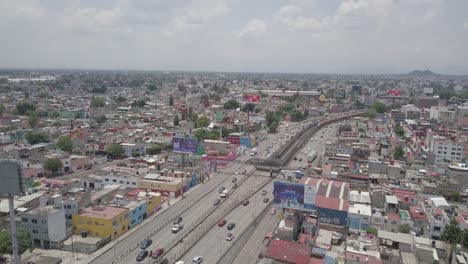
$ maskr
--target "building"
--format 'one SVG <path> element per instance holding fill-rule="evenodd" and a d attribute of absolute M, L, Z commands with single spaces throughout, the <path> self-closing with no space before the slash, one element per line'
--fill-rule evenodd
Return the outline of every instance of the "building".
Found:
<path fill-rule="evenodd" d="M 445 107 L 436 106 L 432 106 L 430 109 L 430 119 L 436 120 L 437 122 L 446 123 L 450 123 L 454 122 L 455 118 L 455 111 L 449 109 Z"/>
<path fill-rule="evenodd" d="M 427 133 L 426 144 L 429 148 L 428 162 L 432 164 L 445 164 L 447 160 L 449 162 L 455 161 L 460 163 L 464 156 L 464 145 L 463 141 L 459 140 L 452 140 L 448 138 L 439 135 L 431 131 Z"/>
<path fill-rule="evenodd" d="M 124 155 L 128 157 L 131 157 L 134 156 L 132 155 L 137 153 L 141 155 L 145 153 L 145 150 L 144 145 L 131 143 L 121 143 L 120 145 L 124 148 L 125 152 Z"/>
<path fill-rule="evenodd" d="M 420 119 L 421 115 L 421 110 L 414 105 L 410 104 L 409 105 L 405 105 L 401 107 L 402 111 L 405 115 L 405 119 L 409 119 L 416 120 Z"/>
<path fill-rule="evenodd" d="M 348 225 L 350 229 L 359 230 L 367 230 L 371 223 L 372 214 L 372 210 L 370 205 L 366 204 L 352 203 L 349 204 L 348 217 Z"/>
<path fill-rule="evenodd" d="M 57 206 L 47 205 L 49 206 L 40 207 L 26 212 L 21 215 L 22 226 L 29 231 L 34 246 L 47 249 L 56 247 L 57 243 L 61 242 L 67 238 L 65 213 L 65 209 L 61 206 Z"/>
<path fill-rule="evenodd" d="M 293 242 L 282 240 L 270 240 L 268 247 L 263 257 L 277 262 L 281 263 L 300 264 L 309 264 L 312 252 L 312 248 L 310 245 Z"/>
<path fill-rule="evenodd" d="M 426 203 L 427 203 L 425 212 L 428 214 L 428 222 L 429 220 L 428 229 L 428 236 L 432 239 L 439 239 L 444 231 L 445 227 L 449 222 L 449 213 L 451 209 L 450 205 L 447 202 L 444 197 L 432 197 L 428 199 L 427 198 Z"/>
<path fill-rule="evenodd" d="M 395 123 L 398 123 L 403 122 L 406 118 L 406 116 L 404 112 L 397 110 L 393 109 L 395 110 L 391 110 L 391 117 Z"/>
<path fill-rule="evenodd" d="M 337 154 L 337 150 L 338 144 L 334 142 L 326 141 L 325 144 L 324 148 L 325 148 L 324 152 L 324 156 L 327 157 L 332 157 L 336 155 Z"/>
<path fill-rule="evenodd" d="M 429 109 L 433 106 L 438 106 L 439 102 L 439 99 L 434 97 L 421 97 L 417 99 L 419 100 L 418 101 L 416 105 L 416 106 L 421 109 Z"/>
<path fill-rule="evenodd" d="M 130 212 L 130 223 L 129 228 L 133 228 L 134 227 L 140 223 L 144 221 L 143 220 L 147 218 L 147 202 L 145 201 L 135 201 L 137 202 L 132 202 L 122 207 L 127 208 L 128 208 Z"/>
<path fill-rule="evenodd" d="M 172 198 L 179 197 L 182 193 L 187 191 L 187 185 L 191 180 L 191 178 L 178 178 L 172 177 L 162 176 L 158 174 L 147 174 L 143 179 L 138 180 L 138 188 L 141 189 L 150 190 L 154 192 L 160 192 L 162 195 L 172 197 Z"/>
<path fill-rule="evenodd" d="M 90 236 L 102 238 L 109 236 L 111 240 L 113 240 L 126 232 L 129 228 L 130 220 L 128 208 L 114 207 L 108 206 L 106 207 L 95 207 L 93 208 L 89 207 L 85 209 L 79 214 L 73 215 L 72 221 L 75 235 Z"/>

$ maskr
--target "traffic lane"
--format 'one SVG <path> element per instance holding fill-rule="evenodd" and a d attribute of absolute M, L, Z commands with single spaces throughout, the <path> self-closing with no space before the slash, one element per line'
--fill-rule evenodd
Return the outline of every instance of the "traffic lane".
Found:
<path fill-rule="evenodd" d="M 202 215 L 212 209 L 213 205 L 213 201 L 216 199 L 220 199 L 218 188 L 216 188 L 210 192 L 202 199 L 197 203 L 184 212 L 179 214 L 183 219 L 182 223 L 186 229 L 193 224 L 197 223 Z M 173 225 L 172 222 L 167 225 L 160 231 L 155 234 L 150 238 L 153 242 L 149 250 L 153 250 L 160 247 L 167 250 L 170 245 L 174 240 L 182 238 L 179 232 L 177 233 L 172 233 L 172 229 Z M 220 187 L 225 185 L 232 184 L 232 180 L 235 175 L 239 182 L 245 175 L 224 174 L 220 174 L 216 177 L 224 177 L 224 178 Z M 128 263 L 134 260 L 140 251 L 139 249 L 135 249 L 134 251 L 123 258 L 118 263 Z M 154 230 L 149 230 L 143 237 L 134 239 L 137 240 L 137 244 L 140 241 Z M 191 197 L 187 197 L 182 200 L 183 201 Z"/>
<path fill-rule="evenodd" d="M 259 253 L 264 249 L 264 240 L 266 236 L 269 232 L 273 232 L 278 225 L 281 219 L 280 218 L 278 212 L 274 215 L 270 215 L 269 213 L 262 218 L 260 223 L 256 226 L 258 227 L 244 246 L 232 264 L 253 264 L 257 263 Z"/>
<path fill-rule="evenodd" d="M 266 208 L 268 204 L 263 202 L 263 198 L 268 197 L 271 202 L 272 196 L 273 184 L 271 183 L 264 187 L 263 189 L 267 191 L 267 195 L 264 196 L 259 192 L 249 199 L 250 203 L 246 206 L 240 205 L 232 211 L 224 218 L 227 222 L 225 226 L 221 227 L 215 226 L 207 232 L 207 234 L 188 252 L 185 255 L 182 259 L 188 262 L 195 256 L 199 255 L 204 257 L 204 263 L 216 263 L 220 258 L 237 239 L 242 232 L 247 229 L 254 219 Z M 227 230 L 227 226 L 230 222 L 237 224 L 233 230 Z M 228 233 L 234 234 L 234 239 L 231 241 L 227 241 L 226 237 Z M 260 186 L 252 187 L 259 189 Z"/>

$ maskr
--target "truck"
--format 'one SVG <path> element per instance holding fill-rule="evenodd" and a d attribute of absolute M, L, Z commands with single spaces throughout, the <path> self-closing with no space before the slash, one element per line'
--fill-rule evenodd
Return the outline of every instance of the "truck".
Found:
<path fill-rule="evenodd" d="M 317 157 L 317 153 L 313 150 L 312 151 L 311 150 L 307 156 L 307 160 L 309 163 L 313 162 L 316 158 Z"/>

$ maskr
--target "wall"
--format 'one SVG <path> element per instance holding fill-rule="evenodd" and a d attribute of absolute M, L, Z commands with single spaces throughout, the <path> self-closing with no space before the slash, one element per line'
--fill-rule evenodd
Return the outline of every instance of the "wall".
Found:
<path fill-rule="evenodd" d="M 91 217 L 79 215 L 73 215 L 72 221 L 74 228 L 74 235 L 81 235 L 82 232 L 88 232 L 89 236 L 105 238 L 103 237 L 110 236 L 112 241 L 127 231 L 129 224 L 129 214 L 127 210 L 112 219 L 108 219 Z M 114 231 L 113 224 L 112 224 L 115 220 L 117 224 L 117 227 Z"/>

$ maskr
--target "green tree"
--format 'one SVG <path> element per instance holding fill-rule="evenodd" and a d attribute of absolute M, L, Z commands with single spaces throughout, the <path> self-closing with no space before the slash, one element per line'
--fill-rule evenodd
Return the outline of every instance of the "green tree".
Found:
<path fill-rule="evenodd" d="M 158 145 L 154 145 L 146 149 L 146 154 L 149 155 L 156 155 L 161 153 L 162 149 L 162 147 Z"/>
<path fill-rule="evenodd" d="M 169 106 L 173 106 L 174 104 L 174 100 L 172 94 L 171 94 L 169 98 Z"/>
<path fill-rule="evenodd" d="M 40 143 L 45 143 L 49 142 L 49 138 L 48 134 L 40 132 L 27 131 L 25 135 L 25 139 L 32 145 Z"/>
<path fill-rule="evenodd" d="M 463 232 L 462 236 L 461 240 L 462 238 L 462 246 L 466 249 L 468 249 L 468 230 L 465 229 Z"/>
<path fill-rule="evenodd" d="M 192 113 L 191 117 L 192 123 L 193 121 L 196 125 L 198 118 L 198 114 L 196 113 Z"/>
<path fill-rule="evenodd" d="M 388 110 L 386 105 L 384 103 L 380 102 L 375 102 L 371 105 L 373 106 L 371 107 L 375 109 L 377 113 L 384 113 Z"/>
<path fill-rule="evenodd" d="M 17 238 L 18 242 L 19 252 L 20 255 L 27 251 L 28 250 L 32 250 L 33 248 L 31 236 L 30 234 L 27 230 L 23 228 L 19 228 L 17 231 Z M 13 249 L 11 239 L 11 233 L 8 231 L 1 231 L 0 234 L 0 254 L 6 254 L 13 255 Z"/>
<path fill-rule="evenodd" d="M 242 111 L 247 112 L 253 112 L 255 109 L 255 104 L 251 103 L 248 103 L 244 104 Z"/>
<path fill-rule="evenodd" d="M 198 118 L 196 122 L 197 126 L 197 128 L 202 128 L 207 127 L 210 123 L 210 122 L 209 118 L 203 115 L 199 117 Z"/>
<path fill-rule="evenodd" d="M 151 91 L 159 90 L 158 89 L 158 88 L 155 84 L 151 84 L 147 86 L 147 89 Z"/>
<path fill-rule="evenodd" d="M 37 113 L 35 112 L 29 112 L 28 123 L 31 128 L 33 128 L 37 126 L 39 122 L 39 117 Z"/>
<path fill-rule="evenodd" d="M 146 105 L 146 101 L 143 99 L 139 100 L 137 100 L 132 103 L 131 105 L 134 107 L 139 107 L 141 108 L 145 106 Z"/>
<path fill-rule="evenodd" d="M 409 234 L 410 232 L 410 226 L 407 224 L 402 224 L 404 225 L 400 225 L 399 228 L 399 232 L 402 233 Z"/>
<path fill-rule="evenodd" d="M 46 92 L 42 92 L 38 94 L 38 97 L 42 99 L 50 97 L 48 96 L 50 95 Z"/>
<path fill-rule="evenodd" d="M 106 151 L 107 155 L 108 155 L 115 158 L 117 157 L 121 157 L 125 152 L 124 148 L 119 144 L 109 144 L 107 147 Z"/>
<path fill-rule="evenodd" d="M 297 110 L 294 110 L 290 113 L 292 121 L 297 122 L 304 120 L 304 116 L 303 113 Z"/>
<path fill-rule="evenodd" d="M 63 151 L 72 152 L 73 148 L 73 143 L 70 137 L 68 136 L 61 136 L 57 141 L 56 145 L 59 149 Z"/>
<path fill-rule="evenodd" d="M 269 131 L 271 133 L 275 133 L 277 129 L 278 125 L 279 124 L 275 121 L 276 122 L 271 123 L 269 127 L 268 125 Z"/>
<path fill-rule="evenodd" d="M 104 85 L 99 86 L 101 87 L 95 87 L 92 89 L 92 93 L 99 93 L 104 94 L 107 90 L 106 86 Z"/>
<path fill-rule="evenodd" d="M 235 99 L 231 99 L 227 101 L 224 105 L 224 109 L 231 110 L 233 110 L 239 108 L 240 104 Z"/>
<path fill-rule="evenodd" d="M 215 130 L 213 131 L 208 131 L 207 135 L 207 139 L 213 140 L 217 140 L 221 139 L 219 137 L 219 130 Z"/>
<path fill-rule="evenodd" d="M 60 117 L 60 116 L 59 112 L 55 111 L 51 112 L 48 113 L 50 114 L 48 114 L 50 118 L 56 118 Z"/>
<path fill-rule="evenodd" d="M 453 191 L 451 196 L 453 200 L 458 201 L 460 200 L 460 192 L 456 191 Z"/>
<path fill-rule="evenodd" d="M 403 137 L 404 135 L 404 130 L 401 126 L 397 125 L 394 130 L 394 131 L 399 137 Z"/>
<path fill-rule="evenodd" d="M 131 154 L 133 158 L 134 157 L 140 157 L 141 153 L 139 151 L 135 150 L 133 150 Z"/>
<path fill-rule="evenodd" d="M 98 124 L 102 124 L 106 122 L 107 121 L 107 117 L 104 115 L 100 115 L 96 117 L 95 120 Z"/>
<path fill-rule="evenodd" d="M 265 118 L 266 120 L 266 126 L 268 127 L 274 122 L 278 122 L 277 118 L 274 112 L 268 111 L 266 114 Z"/>
<path fill-rule="evenodd" d="M 127 101 L 127 98 L 120 95 L 115 99 L 117 101 L 115 102 L 122 103 L 124 102 Z"/>
<path fill-rule="evenodd" d="M 27 103 L 21 103 L 17 105 L 16 104 L 15 112 L 20 115 L 24 115 L 28 113 L 29 112 L 33 112 L 37 109 L 36 108 L 34 105 Z"/>
<path fill-rule="evenodd" d="M 376 235 L 378 235 L 378 231 L 377 228 L 372 227 L 368 227 L 366 232 L 369 234 Z"/>
<path fill-rule="evenodd" d="M 47 169 L 53 173 L 55 174 L 57 172 L 62 168 L 63 168 L 63 164 L 59 159 L 53 158 L 47 158 L 43 163 L 43 167 Z"/>
<path fill-rule="evenodd" d="M 174 118 L 173 122 L 174 126 L 179 126 L 180 124 L 179 117 L 177 113 L 174 117 Z"/>
<path fill-rule="evenodd" d="M 396 148 L 393 154 L 393 158 L 396 160 L 401 160 L 403 159 L 405 155 L 404 150 L 400 147 L 396 147 Z"/>
<path fill-rule="evenodd" d="M 213 96 L 213 99 L 218 102 L 221 100 L 221 95 L 217 93 L 216 92 Z"/>
<path fill-rule="evenodd" d="M 197 129 L 194 133 L 196 139 L 200 142 L 207 138 L 208 136 L 208 132 L 207 130 L 203 128 L 198 128 L 200 129 Z"/>
<path fill-rule="evenodd" d="M 452 217 L 447 225 L 446 225 L 441 237 L 442 240 L 446 241 L 451 244 L 455 244 L 459 242 L 461 238 L 462 234 L 462 233 L 457 221 L 453 218 Z"/>
<path fill-rule="evenodd" d="M 370 109 L 366 112 L 366 116 L 370 118 L 375 118 L 377 115 L 377 113 L 375 109 L 373 108 Z"/>
<path fill-rule="evenodd" d="M 93 108 L 98 108 L 103 107 L 105 106 L 105 102 L 103 98 L 101 97 L 96 97 L 91 100 L 91 105 L 89 105 Z"/>
<path fill-rule="evenodd" d="M 0 104 L 0 115 L 4 115 L 3 114 L 5 110 L 5 108 L 4 104 Z"/>

